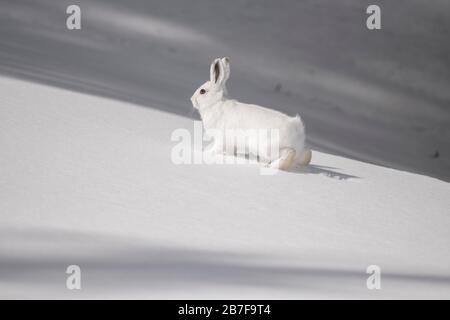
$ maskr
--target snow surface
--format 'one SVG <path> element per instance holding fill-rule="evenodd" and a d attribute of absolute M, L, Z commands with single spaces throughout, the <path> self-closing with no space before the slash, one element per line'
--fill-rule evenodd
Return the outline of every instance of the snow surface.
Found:
<path fill-rule="evenodd" d="M 258 165 L 175 165 L 170 161 L 172 131 L 177 128 L 193 129 L 193 120 L 156 110 L 164 106 L 151 108 L 6 77 L 0 77 L 0 298 L 268 298 L 450 298 L 450 184 L 434 178 L 395 170 L 315 151 L 310 169 L 304 171 L 282 172 L 272 176 L 261 176 Z M 82 270 L 82 291 L 68 291 L 65 286 L 67 265 L 78 264 Z M 382 271 L 381 290 L 367 290 L 365 269 L 372 264 L 380 266 Z"/>

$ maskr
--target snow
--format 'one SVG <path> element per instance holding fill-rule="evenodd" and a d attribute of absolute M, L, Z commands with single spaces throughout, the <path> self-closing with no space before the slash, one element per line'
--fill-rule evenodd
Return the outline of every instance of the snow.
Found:
<path fill-rule="evenodd" d="M 450 298 L 450 184 L 438 179 L 374 165 L 314 150 L 312 164 L 308 170 L 261 175 L 258 165 L 176 165 L 171 162 L 171 133 L 178 128 L 194 129 L 192 119 L 161 111 L 165 105 L 148 107 L 3 76 L 0 80 L 0 169 L 0 298 L 180 298 L 250 298 L 254 299 L 347 298 Z M 68 290 L 65 286 L 67 265 L 78 264 L 82 271 L 82 290 Z M 381 290 L 368 290 L 366 269 L 370 264 L 381 267 Z"/>

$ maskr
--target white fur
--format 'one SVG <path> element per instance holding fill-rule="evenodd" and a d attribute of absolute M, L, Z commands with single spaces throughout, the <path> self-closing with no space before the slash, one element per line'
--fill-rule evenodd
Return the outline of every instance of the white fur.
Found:
<path fill-rule="evenodd" d="M 199 112 L 201 116 L 203 124 L 206 130 L 213 129 L 221 131 L 226 138 L 227 131 L 238 130 L 269 130 L 274 129 L 279 131 L 279 154 L 278 158 L 271 158 L 263 160 L 271 162 L 272 166 L 282 169 L 287 169 L 295 164 L 306 165 L 311 161 L 311 151 L 305 148 L 305 137 L 304 126 L 300 116 L 290 117 L 282 113 L 275 110 L 256 105 L 243 103 L 229 98 L 226 87 L 226 82 L 230 75 L 230 66 L 228 58 L 218 58 L 213 61 L 210 70 L 210 80 L 205 83 L 197 89 L 191 99 L 193 105 Z M 258 151 L 258 146 L 248 140 L 247 150 L 255 155 L 262 156 Z M 213 148 L 217 152 L 225 152 L 222 148 L 218 149 L 219 144 L 217 142 Z M 202 89 L 206 91 L 204 94 L 199 93 Z"/>

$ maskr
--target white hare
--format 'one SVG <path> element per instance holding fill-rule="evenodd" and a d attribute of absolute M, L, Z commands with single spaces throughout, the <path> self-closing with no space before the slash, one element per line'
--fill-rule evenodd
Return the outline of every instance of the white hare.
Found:
<path fill-rule="evenodd" d="M 230 61 L 227 57 L 215 59 L 210 68 L 210 79 L 196 90 L 191 99 L 193 106 L 199 111 L 205 130 L 219 130 L 226 137 L 227 133 L 239 130 L 275 130 L 280 134 L 277 143 L 277 151 L 274 156 L 263 150 L 252 141 L 246 141 L 246 150 L 256 156 L 261 160 L 268 163 L 270 167 L 286 170 L 296 165 L 306 165 L 310 163 L 312 154 L 311 150 L 305 148 L 305 130 L 300 116 L 290 117 L 280 112 L 257 105 L 242 103 L 229 98 L 226 87 L 226 82 L 230 75 Z M 230 149 L 222 142 L 214 141 L 212 148 L 213 152 L 224 153 Z"/>

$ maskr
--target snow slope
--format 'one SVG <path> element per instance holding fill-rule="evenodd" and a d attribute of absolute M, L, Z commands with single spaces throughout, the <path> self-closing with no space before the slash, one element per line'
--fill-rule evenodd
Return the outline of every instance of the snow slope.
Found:
<path fill-rule="evenodd" d="M 0 298 L 364 298 L 450 298 L 450 184 L 437 179 L 382 167 L 314 151 L 312 166 L 304 172 L 281 172 L 273 176 L 261 176 L 258 165 L 174 165 L 170 160 L 171 147 L 170 135 L 175 128 L 193 129 L 192 120 L 156 110 L 165 106 L 150 108 L 5 77 L 0 77 Z M 65 288 L 66 266 L 78 264 L 82 270 L 82 291 L 70 291 Z M 366 267 L 373 264 L 380 266 L 382 273 L 382 290 L 372 291 L 366 288 Z"/>

